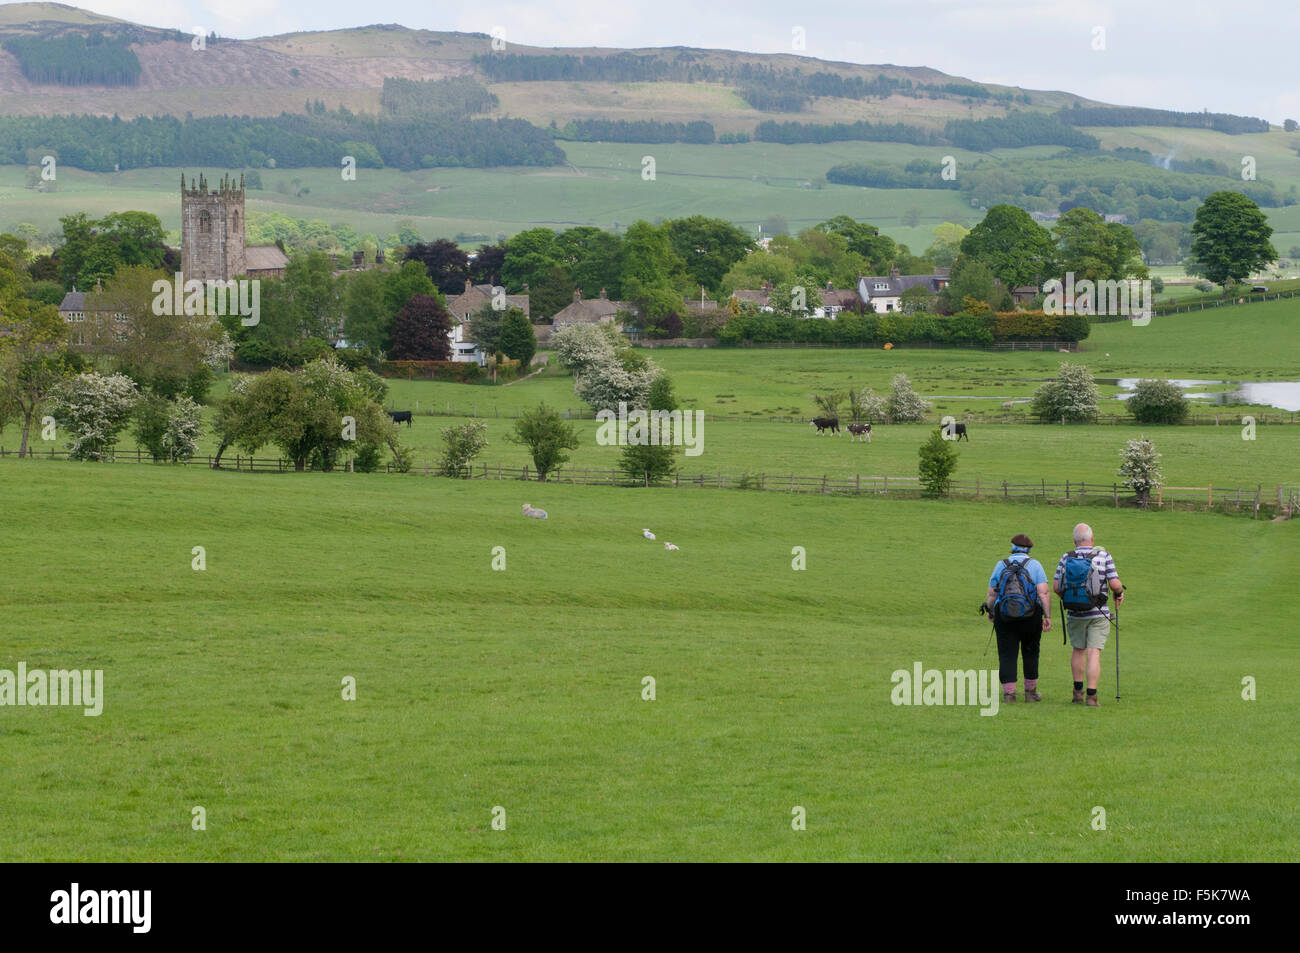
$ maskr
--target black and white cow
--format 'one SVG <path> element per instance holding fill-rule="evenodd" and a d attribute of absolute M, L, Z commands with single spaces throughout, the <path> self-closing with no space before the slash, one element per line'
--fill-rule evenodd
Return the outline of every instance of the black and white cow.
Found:
<path fill-rule="evenodd" d="M 850 424 L 847 428 L 851 435 L 851 441 L 856 439 L 861 438 L 867 442 L 871 441 L 871 424 Z"/>

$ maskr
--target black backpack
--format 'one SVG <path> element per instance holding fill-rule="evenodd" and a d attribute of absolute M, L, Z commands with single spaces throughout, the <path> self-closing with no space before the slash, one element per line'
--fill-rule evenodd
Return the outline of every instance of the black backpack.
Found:
<path fill-rule="evenodd" d="M 997 617 L 1005 621 L 1011 621 L 1032 618 L 1040 609 L 1036 586 L 1032 581 L 1026 568 L 1028 558 L 1016 561 L 1009 557 L 1003 560 L 1003 571 L 998 583 L 996 600 L 993 608 Z"/>

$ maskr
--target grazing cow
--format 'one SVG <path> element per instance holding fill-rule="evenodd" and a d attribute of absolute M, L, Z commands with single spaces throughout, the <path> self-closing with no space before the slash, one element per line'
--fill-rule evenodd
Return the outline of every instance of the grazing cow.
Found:
<path fill-rule="evenodd" d="M 860 437 L 867 442 L 871 441 L 871 424 L 850 424 L 847 428 L 851 435 L 851 441 Z"/>
<path fill-rule="evenodd" d="M 839 436 L 839 423 L 837 417 L 819 417 L 810 421 L 810 425 L 816 427 L 818 436 L 829 430 L 836 435 Z"/>
<path fill-rule="evenodd" d="M 951 425 L 950 436 L 955 434 L 955 440 L 960 441 L 964 436 L 969 443 L 969 437 L 967 431 L 967 424 L 958 422 Z"/>
<path fill-rule="evenodd" d="M 1003 409 L 1008 409 L 1006 410 L 1014 409 L 1015 405 L 1015 401 L 1002 402 L 1001 407 Z"/>
<path fill-rule="evenodd" d="M 394 423 L 406 422 L 411 428 L 413 416 L 411 411 L 386 411 L 392 419 Z"/>

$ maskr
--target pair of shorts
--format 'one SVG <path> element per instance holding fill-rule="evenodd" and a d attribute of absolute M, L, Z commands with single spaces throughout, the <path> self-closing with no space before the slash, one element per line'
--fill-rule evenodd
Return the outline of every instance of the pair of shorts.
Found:
<path fill-rule="evenodd" d="M 1076 649 L 1104 649 L 1110 627 L 1109 621 L 1106 617 L 1078 618 L 1066 615 L 1067 631 L 1071 646 Z"/>

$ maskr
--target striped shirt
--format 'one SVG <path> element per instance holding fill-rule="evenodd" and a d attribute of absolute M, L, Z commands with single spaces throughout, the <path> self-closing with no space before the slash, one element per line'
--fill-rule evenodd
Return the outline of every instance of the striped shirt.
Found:
<path fill-rule="evenodd" d="M 1109 553 L 1100 547 L 1081 547 L 1064 554 L 1059 562 L 1054 575 L 1054 587 L 1062 583 L 1065 571 L 1066 560 L 1073 556 L 1091 559 L 1095 565 L 1102 566 L 1102 591 L 1109 594 L 1109 581 L 1118 577 L 1113 558 Z M 1111 618 L 1108 604 L 1086 611 L 1067 610 L 1070 618 Z"/>

